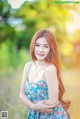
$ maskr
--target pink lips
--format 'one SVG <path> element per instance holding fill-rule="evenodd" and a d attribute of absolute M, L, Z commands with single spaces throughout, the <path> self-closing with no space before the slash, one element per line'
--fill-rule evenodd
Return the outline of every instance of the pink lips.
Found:
<path fill-rule="evenodd" d="M 38 53 L 37 54 L 37 55 L 42 56 L 44 56 L 44 54 Z"/>

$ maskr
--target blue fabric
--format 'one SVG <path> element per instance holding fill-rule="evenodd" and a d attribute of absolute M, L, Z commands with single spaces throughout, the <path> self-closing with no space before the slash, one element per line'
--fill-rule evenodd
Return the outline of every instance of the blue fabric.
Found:
<path fill-rule="evenodd" d="M 26 94 L 32 102 L 36 102 L 42 100 L 48 99 L 48 88 L 47 83 L 43 80 L 39 80 L 37 83 L 33 84 L 29 82 L 26 83 L 26 91 L 25 89 Z M 61 103 L 60 102 L 59 100 L 58 105 L 58 106 L 54 108 L 52 112 L 49 114 L 47 114 L 35 111 L 31 109 L 29 109 L 27 117 L 27 119 L 71 119 L 69 116 L 68 112 L 64 110 L 64 109 Z"/>

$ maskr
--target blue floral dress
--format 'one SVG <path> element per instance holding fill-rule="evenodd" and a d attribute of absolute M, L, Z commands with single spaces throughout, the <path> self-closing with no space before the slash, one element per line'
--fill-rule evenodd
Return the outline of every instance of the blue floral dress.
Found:
<path fill-rule="evenodd" d="M 43 80 L 39 80 L 37 83 L 33 84 L 29 82 L 26 83 L 26 91 L 25 89 L 26 94 L 32 102 L 36 102 L 42 100 L 48 99 L 48 88 L 47 83 Z M 67 111 L 65 111 L 61 103 L 60 104 L 60 100 L 58 103 L 59 103 L 57 107 L 56 106 L 50 114 L 47 114 L 40 112 L 35 111 L 31 109 L 29 109 L 28 114 L 26 119 L 71 119 Z"/>

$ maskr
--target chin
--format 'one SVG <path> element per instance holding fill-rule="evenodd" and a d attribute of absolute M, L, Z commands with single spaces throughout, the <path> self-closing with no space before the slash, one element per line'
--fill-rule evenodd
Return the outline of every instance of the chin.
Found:
<path fill-rule="evenodd" d="M 44 58 L 35 57 L 38 59 L 36 60 L 41 60 L 41 61 L 46 59 Z"/>
<path fill-rule="evenodd" d="M 41 57 L 37 56 L 35 57 L 39 60 L 45 60 L 45 57 Z"/>

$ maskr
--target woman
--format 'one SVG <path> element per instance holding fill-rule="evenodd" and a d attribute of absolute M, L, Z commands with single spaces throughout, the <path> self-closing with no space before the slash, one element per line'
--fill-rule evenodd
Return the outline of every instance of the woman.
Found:
<path fill-rule="evenodd" d="M 58 49 L 57 42 L 52 33 L 48 30 L 44 29 L 35 33 L 32 39 L 30 47 L 31 57 L 32 55 L 32 61 L 31 61 L 27 63 L 26 64 L 24 68 L 22 80 L 20 92 L 20 96 L 23 101 L 25 104 L 29 109 L 27 117 L 27 119 L 69 119 L 70 117 L 67 111 L 68 108 L 70 104 L 70 101 L 63 101 L 62 97 L 64 92 L 64 87 L 62 81 L 61 74 L 61 70 L 60 59 Z"/>

